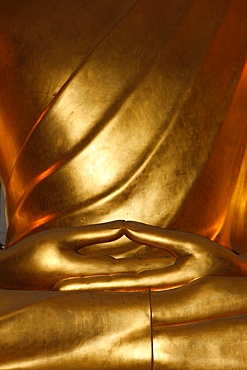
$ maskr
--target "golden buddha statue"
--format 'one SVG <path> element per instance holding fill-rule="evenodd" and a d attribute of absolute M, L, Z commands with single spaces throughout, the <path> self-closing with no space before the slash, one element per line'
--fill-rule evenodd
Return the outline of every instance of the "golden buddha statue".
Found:
<path fill-rule="evenodd" d="M 247 150 L 246 110 L 247 102 L 246 26 L 247 2 L 243 0 L 171 0 L 123 0 L 52 0 L 0 0 L 0 102 L 0 174 L 6 197 L 8 228 L 5 250 L 0 251 L 0 320 L 1 324 L 0 369 L 192 369 L 241 369 L 246 367 L 247 280 L 246 175 Z"/>

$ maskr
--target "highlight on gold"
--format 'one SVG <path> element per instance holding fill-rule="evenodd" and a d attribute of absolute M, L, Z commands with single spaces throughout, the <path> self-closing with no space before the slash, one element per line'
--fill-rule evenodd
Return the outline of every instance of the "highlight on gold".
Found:
<path fill-rule="evenodd" d="M 247 199 L 246 195 L 247 181 L 247 62 L 246 0 L 156 0 L 34 0 L 0 0 L 0 177 L 6 200 L 7 232 L 5 249 L 0 251 L 0 369 L 65 369 L 106 370 L 213 369 L 245 369 L 247 360 Z"/>

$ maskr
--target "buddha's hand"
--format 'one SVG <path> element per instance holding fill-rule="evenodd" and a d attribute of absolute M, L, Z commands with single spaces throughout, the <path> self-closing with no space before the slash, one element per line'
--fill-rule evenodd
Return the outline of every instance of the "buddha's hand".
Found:
<path fill-rule="evenodd" d="M 89 259 L 81 256 L 76 251 L 84 246 L 96 243 L 112 241 L 120 238 L 123 234 L 122 226 L 124 221 L 117 221 L 109 223 L 70 228 L 52 229 L 40 232 L 30 236 L 17 243 L 11 247 L 0 252 L 0 287 L 8 289 L 35 289 L 47 290 L 52 289 L 55 283 L 61 279 L 68 277 L 89 275 L 98 270 L 105 274 L 111 267 L 111 259 L 106 257 L 95 257 L 93 265 Z"/>
<path fill-rule="evenodd" d="M 5 289 L 40 290 L 52 290 L 55 284 L 64 279 L 88 277 L 98 275 L 102 275 L 131 273 L 135 274 L 144 269 L 159 269 L 165 266 L 166 262 L 156 258 L 147 259 L 131 258 L 116 259 L 103 253 L 96 255 L 82 255 L 76 252 L 82 248 L 93 244 L 113 242 L 124 235 L 124 221 L 115 221 L 107 223 L 70 228 L 52 229 L 40 232 L 30 236 L 17 243 L 11 247 L 0 252 L 0 288 Z"/>
<path fill-rule="evenodd" d="M 234 277 L 247 276 L 247 264 L 245 259 L 223 246 L 204 237 L 193 234 L 168 230 L 136 222 L 129 221 L 125 223 L 125 235 L 132 241 L 149 246 L 167 250 L 177 259 L 173 265 L 159 269 L 147 270 L 141 271 L 137 273 L 114 274 L 105 276 L 98 276 L 81 279 L 73 279 L 61 282 L 55 286 L 55 289 L 64 290 L 71 290 L 75 289 L 86 290 L 124 290 L 129 291 L 144 290 L 148 289 L 153 290 L 166 290 L 182 286 L 200 278 L 210 276 L 229 276 Z"/>

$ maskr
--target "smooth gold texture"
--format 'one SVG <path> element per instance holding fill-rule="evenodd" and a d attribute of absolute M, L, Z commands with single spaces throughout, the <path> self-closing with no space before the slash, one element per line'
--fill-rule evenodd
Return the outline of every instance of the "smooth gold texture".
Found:
<path fill-rule="evenodd" d="M 6 195 L 8 228 L 6 249 L 0 252 L 0 369 L 209 369 L 244 369 L 247 359 L 246 309 L 247 291 L 247 205 L 246 201 L 247 169 L 247 65 L 246 61 L 247 33 L 246 21 L 247 5 L 246 0 L 156 0 L 51 0 L 0 0 L 0 177 Z"/>
<path fill-rule="evenodd" d="M 0 352 L 1 356 L 0 369 L 111 369 L 150 369 L 150 360 L 152 351 L 150 337 L 150 309 L 148 293 L 136 293 L 131 295 L 124 293 L 91 293 L 79 294 L 75 293 L 27 292 L 12 291 L 1 290 L 1 298 L 8 303 L 7 314 L 1 307 L 1 345 Z M 16 295 L 13 303 L 13 295 Z"/>

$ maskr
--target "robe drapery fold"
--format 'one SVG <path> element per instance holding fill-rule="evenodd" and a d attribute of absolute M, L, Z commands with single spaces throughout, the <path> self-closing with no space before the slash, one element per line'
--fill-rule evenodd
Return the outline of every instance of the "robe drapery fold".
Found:
<path fill-rule="evenodd" d="M 25 96 L 19 100 L 26 112 L 30 106 L 30 118 L 37 107 L 36 121 L 28 118 L 25 123 L 22 108 L 18 106 L 19 118 L 8 115 L 8 105 L 4 104 L 1 123 L 4 133 L 9 133 L 7 142 L 2 135 L 2 176 L 7 195 L 8 231 L 8 242 L 13 243 L 29 234 L 43 229 L 103 222 L 115 219 L 132 219 L 159 226 L 201 234 L 243 252 L 246 239 L 246 230 L 242 215 L 246 215 L 246 198 L 244 188 L 247 165 L 242 165 L 247 141 L 246 116 L 247 102 L 245 68 L 247 31 L 245 25 L 246 1 L 159 1 L 126 1 L 120 8 L 110 0 L 101 15 L 93 3 L 80 8 L 80 25 L 75 17 L 76 31 L 72 31 L 68 38 L 72 55 L 64 57 L 64 64 L 58 66 L 63 73 L 58 79 L 52 64 L 63 47 L 59 38 L 52 48 L 45 32 L 43 36 L 50 54 L 50 60 L 43 62 L 48 74 L 35 92 L 35 99 L 44 103 L 35 108 Z M 34 61 L 32 75 L 27 77 L 31 87 L 42 66 Z M 3 36 L 6 45 L 13 43 L 17 26 Z M 91 26 L 105 22 L 103 28 L 95 27 L 90 35 L 86 15 L 91 10 Z M 16 127 L 16 133 L 23 127 L 19 145 L 16 135 L 9 132 Z M 13 58 L 5 62 L 5 71 L 10 71 Z M 8 75 L 5 80 L 7 93 L 9 88 Z M 32 37 L 24 41 L 31 47 Z M 21 57 L 24 48 L 16 58 L 16 64 Z M 8 152 L 8 145 L 16 150 Z M 30 67 L 30 61 L 26 59 L 25 64 Z M 41 23 L 42 13 L 37 19 Z M 18 85 L 15 90 L 18 99 Z"/>

